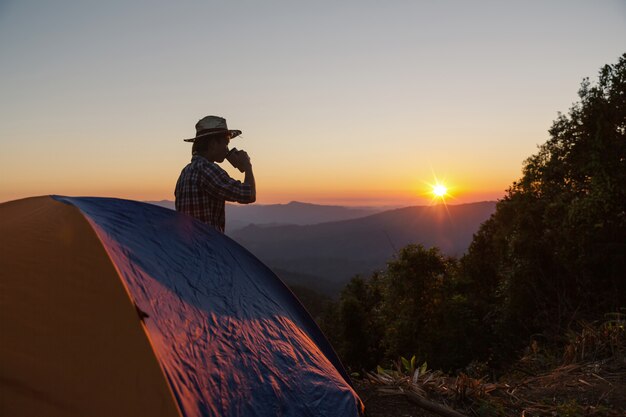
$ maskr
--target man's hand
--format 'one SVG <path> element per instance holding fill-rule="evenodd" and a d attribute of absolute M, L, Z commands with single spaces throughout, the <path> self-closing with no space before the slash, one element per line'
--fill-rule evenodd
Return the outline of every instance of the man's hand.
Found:
<path fill-rule="evenodd" d="M 251 163 L 250 158 L 246 152 L 242 150 L 234 150 L 229 156 L 228 154 L 227 160 L 236 168 L 241 172 L 245 172 L 251 170 Z"/>
<path fill-rule="evenodd" d="M 236 168 L 241 172 L 245 173 L 244 184 L 251 186 L 251 200 L 247 203 L 252 203 L 256 201 L 256 189 L 255 180 L 250 159 L 250 158 L 246 152 L 241 150 L 232 149 L 231 153 L 227 156 L 227 160 Z"/>

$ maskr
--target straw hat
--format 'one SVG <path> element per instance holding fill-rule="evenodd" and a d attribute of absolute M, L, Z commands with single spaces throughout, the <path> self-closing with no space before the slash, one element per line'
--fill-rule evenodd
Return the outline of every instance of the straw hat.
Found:
<path fill-rule="evenodd" d="M 234 138 L 242 134 L 242 131 L 238 130 L 229 130 L 226 123 L 226 119 L 216 116 L 206 116 L 197 122 L 196 127 L 196 137 L 183 140 L 187 142 L 194 142 L 198 138 L 218 134 L 226 133 L 230 139 Z"/>

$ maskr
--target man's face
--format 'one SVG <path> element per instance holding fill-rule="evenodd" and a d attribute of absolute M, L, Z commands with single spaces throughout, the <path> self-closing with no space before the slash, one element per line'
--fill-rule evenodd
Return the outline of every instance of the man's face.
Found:
<path fill-rule="evenodd" d="M 217 158 L 217 162 L 223 162 L 226 157 L 229 150 L 228 148 L 230 140 L 228 137 L 222 137 L 215 141 L 215 150 L 216 150 L 215 154 Z"/>

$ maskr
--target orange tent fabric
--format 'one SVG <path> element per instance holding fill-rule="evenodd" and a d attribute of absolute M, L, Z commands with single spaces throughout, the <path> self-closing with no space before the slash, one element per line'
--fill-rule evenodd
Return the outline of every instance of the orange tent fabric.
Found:
<path fill-rule="evenodd" d="M 93 229 L 79 210 L 48 197 L 37 197 L 1 204 L 0 210 L 0 414 L 4 416 L 181 416 L 132 303 L 112 263 Z"/>

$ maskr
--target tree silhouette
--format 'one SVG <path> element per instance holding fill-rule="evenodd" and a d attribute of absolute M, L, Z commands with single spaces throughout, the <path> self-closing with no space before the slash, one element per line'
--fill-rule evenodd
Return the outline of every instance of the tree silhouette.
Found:
<path fill-rule="evenodd" d="M 558 332 L 575 317 L 594 316 L 626 305 L 626 272 L 624 260 L 626 245 L 626 53 L 614 64 L 601 68 L 598 82 L 594 86 L 585 78 L 579 91 L 580 101 L 573 106 L 567 115 L 560 114 L 549 131 L 551 137 L 524 165 L 522 178 L 508 189 L 505 198 L 498 203 L 495 215 L 481 227 L 462 263 L 464 272 L 477 287 L 484 287 L 480 306 L 491 305 L 488 309 L 500 324 L 500 330 L 524 336 L 536 331 Z"/>
<path fill-rule="evenodd" d="M 419 245 L 409 245 L 401 250 L 383 271 L 367 279 L 355 277 L 343 291 L 339 301 L 328 310 L 322 325 L 345 363 L 355 369 L 370 369 L 382 361 L 415 355 L 437 367 L 450 370 L 465 365 L 473 359 L 507 362 L 533 333 L 542 333 L 546 340 L 556 341 L 571 323 L 580 318 L 595 319 L 626 305 L 626 57 L 624 53 L 616 64 L 602 67 L 596 85 L 584 79 L 579 92 L 579 100 L 566 115 L 560 114 L 549 130 L 551 138 L 525 161 L 521 179 L 512 184 L 492 215 L 475 234 L 467 253 L 459 261 L 445 256 L 436 248 L 427 249 Z"/>

